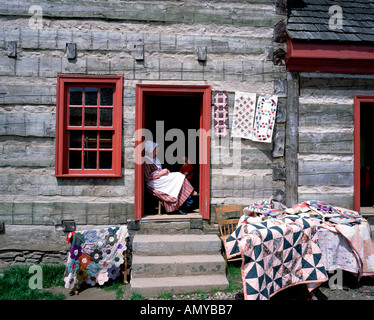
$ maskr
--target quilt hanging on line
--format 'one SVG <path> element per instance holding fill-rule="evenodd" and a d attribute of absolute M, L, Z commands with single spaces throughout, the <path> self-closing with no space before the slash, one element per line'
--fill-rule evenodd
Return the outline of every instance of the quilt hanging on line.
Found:
<path fill-rule="evenodd" d="M 235 97 L 234 112 L 232 126 L 232 132 L 231 136 L 239 138 L 252 139 L 253 131 L 253 125 L 255 116 L 256 102 L 256 93 L 235 92 Z"/>
<path fill-rule="evenodd" d="M 77 232 L 72 235 L 70 252 L 68 254 L 67 264 L 64 277 L 65 288 L 72 288 L 77 284 L 85 282 L 93 286 L 97 283 L 102 285 L 110 279 L 116 279 L 121 273 L 121 266 L 124 262 L 124 254 L 127 249 L 127 242 L 130 236 L 127 231 L 127 226 L 117 226 L 113 227 L 87 230 Z"/>
<path fill-rule="evenodd" d="M 310 292 L 321 283 L 329 280 L 323 263 L 321 251 L 318 245 L 318 234 L 316 226 L 309 219 L 297 217 L 287 217 L 281 220 L 276 219 L 252 224 L 248 223 L 247 216 L 238 226 L 225 243 L 227 258 L 241 255 L 243 263 L 242 268 L 242 275 L 244 295 L 245 300 L 264 300 L 268 299 L 279 291 L 292 285 L 306 283 Z"/>
<path fill-rule="evenodd" d="M 215 136 L 218 137 L 225 137 L 228 133 L 229 122 L 228 117 L 229 117 L 228 112 L 228 94 L 225 92 L 216 91 L 213 95 L 214 115 L 214 128 Z"/>
<path fill-rule="evenodd" d="M 253 126 L 253 135 L 252 140 L 259 142 L 271 143 L 274 129 L 276 113 L 277 105 L 277 100 L 278 100 L 277 96 L 266 97 L 264 96 L 259 96 L 256 110 L 256 114 Z"/>

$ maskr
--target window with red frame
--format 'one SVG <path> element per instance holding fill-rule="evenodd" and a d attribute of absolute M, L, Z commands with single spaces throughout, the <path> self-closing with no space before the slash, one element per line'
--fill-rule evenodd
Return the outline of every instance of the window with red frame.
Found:
<path fill-rule="evenodd" d="M 121 177 L 122 118 L 122 88 L 123 80 L 122 76 L 84 76 L 58 75 L 56 125 L 56 177 Z"/>

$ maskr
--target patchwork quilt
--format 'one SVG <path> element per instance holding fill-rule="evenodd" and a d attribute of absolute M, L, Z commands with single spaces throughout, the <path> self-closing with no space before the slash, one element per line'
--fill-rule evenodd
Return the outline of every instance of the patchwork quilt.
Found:
<path fill-rule="evenodd" d="M 228 110 L 228 94 L 225 92 L 215 91 L 213 95 L 214 115 L 214 128 L 215 136 L 218 137 L 225 137 L 228 133 L 229 122 L 228 117 L 229 117 Z"/>
<path fill-rule="evenodd" d="M 306 283 L 310 291 L 323 282 L 329 280 L 323 263 L 321 251 L 318 245 L 318 234 L 316 226 L 308 219 L 295 216 L 289 216 L 283 219 L 273 219 L 251 224 L 245 219 L 239 224 L 237 228 L 225 242 L 226 253 L 228 258 L 242 255 L 242 275 L 245 300 L 259 300 L 268 299 L 279 291 L 296 284 Z"/>
<path fill-rule="evenodd" d="M 343 224 L 337 224 L 335 227 L 349 242 L 356 257 L 358 264 L 358 276 L 359 280 L 362 276 L 369 276 L 374 275 L 374 253 L 373 244 L 371 240 L 370 233 L 370 226 L 366 219 L 361 219 L 361 223 L 351 226 Z"/>
<path fill-rule="evenodd" d="M 77 284 L 85 282 L 93 286 L 96 284 L 102 285 L 110 279 L 116 279 L 121 273 L 121 266 L 124 262 L 124 253 L 127 248 L 127 243 L 129 236 L 126 225 L 113 227 L 81 231 L 68 235 L 68 240 L 71 240 L 71 247 L 68 255 L 66 268 L 64 276 L 65 288 L 72 288 Z"/>
<path fill-rule="evenodd" d="M 252 140 L 254 141 L 270 143 L 272 142 L 272 137 L 274 129 L 276 113 L 277 105 L 277 96 L 267 97 L 261 95 L 258 99 L 255 121 L 254 120 L 253 136 Z"/>
<path fill-rule="evenodd" d="M 253 135 L 253 126 L 255 114 L 256 106 L 256 93 L 235 92 L 235 97 L 234 112 L 232 126 L 232 137 L 243 138 L 248 139 L 252 139 Z"/>
<path fill-rule="evenodd" d="M 326 270 L 331 272 L 340 269 L 357 274 L 359 273 L 359 268 L 357 260 L 348 241 L 340 234 L 336 232 L 333 232 L 325 228 L 319 228 L 319 245 L 322 252 L 322 256 Z"/>

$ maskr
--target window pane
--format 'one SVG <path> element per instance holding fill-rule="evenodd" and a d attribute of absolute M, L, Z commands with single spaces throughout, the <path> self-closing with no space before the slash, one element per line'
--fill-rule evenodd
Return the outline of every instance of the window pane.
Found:
<path fill-rule="evenodd" d="M 96 164 L 97 152 L 95 151 L 85 151 L 84 154 L 84 168 L 87 169 L 96 169 Z"/>
<path fill-rule="evenodd" d="M 84 147 L 87 148 L 92 148 L 96 149 L 97 147 L 97 131 L 85 131 L 85 140 Z"/>
<path fill-rule="evenodd" d="M 100 108 L 100 126 L 112 126 L 112 108 Z"/>
<path fill-rule="evenodd" d="M 82 131 L 78 130 L 79 131 L 70 131 L 69 136 L 69 148 L 82 148 Z"/>
<path fill-rule="evenodd" d="M 103 106 L 112 106 L 113 104 L 113 88 L 101 88 L 100 91 L 100 105 Z"/>
<path fill-rule="evenodd" d="M 81 126 L 82 124 L 82 108 L 69 108 L 69 126 Z"/>
<path fill-rule="evenodd" d="M 98 90 L 97 88 L 86 88 L 85 91 L 85 105 L 88 106 L 97 106 Z"/>
<path fill-rule="evenodd" d="M 110 151 L 100 151 L 99 154 L 99 169 L 112 169 L 112 152 Z"/>
<path fill-rule="evenodd" d="M 69 151 L 69 169 L 81 169 L 81 156 L 82 152 L 80 151 Z"/>
<path fill-rule="evenodd" d="M 99 144 L 99 148 L 102 149 L 111 149 L 112 147 L 112 132 L 110 131 L 103 131 L 100 133 Z"/>
<path fill-rule="evenodd" d="M 69 104 L 72 105 L 77 105 L 81 106 L 82 104 L 82 97 L 83 89 L 81 88 L 69 88 Z"/>
<path fill-rule="evenodd" d="M 97 126 L 97 108 L 85 108 L 85 118 L 84 122 L 85 126 Z"/>

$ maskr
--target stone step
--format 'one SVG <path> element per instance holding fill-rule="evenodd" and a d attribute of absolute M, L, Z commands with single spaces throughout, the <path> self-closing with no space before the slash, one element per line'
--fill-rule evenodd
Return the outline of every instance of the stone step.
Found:
<path fill-rule="evenodd" d="M 226 267 L 224 259 L 222 255 L 218 253 L 219 254 L 201 255 L 189 255 L 167 256 L 144 256 L 134 255 L 132 262 L 132 273 L 133 277 L 159 277 L 167 275 L 170 276 L 189 275 L 218 274 L 226 275 Z"/>
<path fill-rule="evenodd" d="M 219 252 L 221 248 L 221 241 L 217 235 L 212 234 L 194 235 L 196 234 L 189 235 L 182 234 L 178 235 L 148 235 L 136 234 L 134 237 L 132 246 L 134 255 L 160 255 L 158 256 L 166 255 L 171 256 L 178 255 L 215 254 Z"/>
<path fill-rule="evenodd" d="M 221 290 L 227 289 L 229 285 L 225 275 L 198 275 L 196 276 L 178 276 L 160 277 L 138 278 L 133 278 L 131 281 L 131 291 L 142 295 L 146 297 L 155 297 L 162 293 L 166 293 L 171 292 L 176 294 L 199 291 L 210 292 L 214 289 Z"/>
<path fill-rule="evenodd" d="M 203 228 L 203 224 L 201 216 L 199 220 L 198 218 L 192 219 L 171 219 L 145 220 L 140 221 L 140 228 L 137 234 L 156 234 L 160 235 L 169 234 L 204 234 Z"/>

